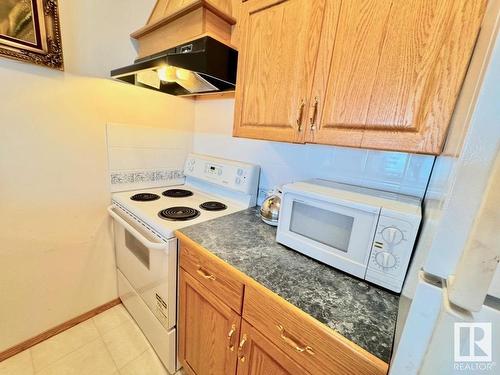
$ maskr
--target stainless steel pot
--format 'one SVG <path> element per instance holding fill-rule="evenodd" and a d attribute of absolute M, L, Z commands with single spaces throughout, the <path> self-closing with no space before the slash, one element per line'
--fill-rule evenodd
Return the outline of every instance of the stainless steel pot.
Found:
<path fill-rule="evenodd" d="M 281 191 L 275 189 L 263 202 L 260 210 L 260 214 L 263 221 L 268 224 L 274 226 L 278 225 L 279 214 L 281 202 Z"/>

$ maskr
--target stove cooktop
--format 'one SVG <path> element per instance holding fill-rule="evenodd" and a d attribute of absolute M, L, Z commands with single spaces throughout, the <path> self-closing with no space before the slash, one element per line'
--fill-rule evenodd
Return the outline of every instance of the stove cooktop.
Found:
<path fill-rule="evenodd" d="M 166 239 L 175 237 L 175 230 L 242 210 L 248 207 L 231 200 L 202 191 L 188 185 L 181 185 L 168 188 L 145 189 L 138 191 L 115 192 L 112 196 L 113 203 L 126 211 L 138 220 Z"/>

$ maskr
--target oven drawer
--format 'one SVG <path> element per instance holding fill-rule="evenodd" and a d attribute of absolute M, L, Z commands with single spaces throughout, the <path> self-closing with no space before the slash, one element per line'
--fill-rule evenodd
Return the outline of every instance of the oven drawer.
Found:
<path fill-rule="evenodd" d="M 149 309 L 144 302 L 134 290 L 123 274 L 118 269 L 117 276 L 119 297 L 126 308 L 135 320 L 153 347 L 158 356 L 170 373 L 175 373 L 178 367 L 176 355 L 177 337 L 175 328 L 168 330 L 163 327 Z"/>
<path fill-rule="evenodd" d="M 241 313 L 242 306 L 244 285 L 241 277 L 235 273 L 233 269 L 222 261 L 205 251 L 194 246 L 189 246 L 181 240 L 180 245 L 180 266 L 198 281 L 215 294 L 236 312 Z"/>
<path fill-rule="evenodd" d="M 243 318 L 247 321 L 289 356 L 312 374 L 332 375 L 337 374 L 381 375 L 387 373 L 388 365 L 384 362 L 331 330 L 302 311 L 263 287 L 247 285 L 245 289 L 245 296 L 243 312 Z"/>

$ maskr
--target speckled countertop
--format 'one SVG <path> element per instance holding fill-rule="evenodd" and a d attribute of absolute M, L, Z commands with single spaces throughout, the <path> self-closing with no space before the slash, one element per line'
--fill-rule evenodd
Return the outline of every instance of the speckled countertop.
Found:
<path fill-rule="evenodd" d="M 398 307 L 399 297 L 385 290 L 372 285 L 316 261 L 277 243 L 275 239 L 277 229 L 262 222 L 255 207 L 185 228 L 181 232 L 226 262 L 345 337 L 386 362 L 390 360 Z"/>

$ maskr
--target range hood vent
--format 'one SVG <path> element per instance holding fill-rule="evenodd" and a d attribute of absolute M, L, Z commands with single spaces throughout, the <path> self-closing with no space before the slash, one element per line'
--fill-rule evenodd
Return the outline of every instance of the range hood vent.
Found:
<path fill-rule="evenodd" d="M 174 95 L 196 95 L 216 92 L 235 91 L 238 52 L 234 49 L 209 36 L 206 36 L 152 55 L 135 60 L 134 64 L 111 71 L 111 77 L 133 85 Z"/>

